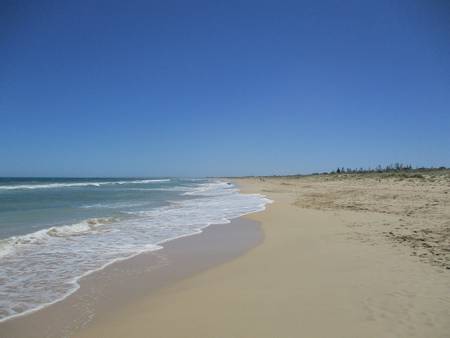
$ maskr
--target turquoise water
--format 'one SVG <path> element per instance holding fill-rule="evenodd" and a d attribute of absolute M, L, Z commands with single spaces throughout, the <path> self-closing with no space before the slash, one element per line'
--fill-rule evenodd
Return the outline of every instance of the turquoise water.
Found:
<path fill-rule="evenodd" d="M 243 195 L 231 184 L 220 180 L 167 178 L 85 178 L 81 179 L 41 178 L 0 178 L 0 321 L 35 310 L 65 297 L 78 288 L 77 282 L 80 277 L 118 260 L 131 257 L 141 252 L 161 249 L 161 243 L 179 237 L 199 233 L 205 227 L 211 224 L 228 223 L 231 219 L 263 209 L 269 200 L 260 195 Z"/>
<path fill-rule="evenodd" d="M 0 178 L 0 238 L 5 238 L 15 235 L 22 235 L 34 231 L 52 226 L 72 224 L 89 218 L 100 217 L 118 217 L 125 216 L 124 212 L 166 205 L 168 200 L 184 199 L 179 193 L 195 186 L 199 181 L 160 178 L 152 179 L 105 179 L 91 178 L 87 179 L 33 178 L 20 179 L 12 178 Z"/>

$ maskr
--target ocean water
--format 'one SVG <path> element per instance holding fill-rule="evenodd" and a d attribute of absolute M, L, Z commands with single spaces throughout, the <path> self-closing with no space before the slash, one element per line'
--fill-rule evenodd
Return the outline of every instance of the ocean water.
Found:
<path fill-rule="evenodd" d="M 115 261 L 128 258 L 145 251 L 158 250 L 165 241 L 198 233 L 208 225 L 229 223 L 231 219 L 264 209 L 269 200 L 259 194 L 241 194 L 236 187 L 225 181 L 209 179 L 190 179 L 168 178 L 98 179 L 0 178 L 0 321 L 30 312 L 62 299 L 77 289 L 79 277 L 100 269 Z"/>

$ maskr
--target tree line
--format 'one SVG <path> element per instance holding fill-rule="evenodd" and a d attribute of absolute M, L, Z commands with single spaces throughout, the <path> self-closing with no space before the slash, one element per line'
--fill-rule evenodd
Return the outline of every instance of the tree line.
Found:
<path fill-rule="evenodd" d="M 351 173 L 379 173 L 400 172 L 435 169 L 444 170 L 447 168 L 445 167 L 440 167 L 436 168 L 432 167 L 427 168 L 423 167 L 418 168 L 418 167 L 414 168 L 409 164 L 405 164 L 397 162 L 398 163 L 391 164 L 384 166 L 379 165 L 374 168 L 352 168 L 338 167 L 335 171 L 331 171 L 330 174 Z"/>

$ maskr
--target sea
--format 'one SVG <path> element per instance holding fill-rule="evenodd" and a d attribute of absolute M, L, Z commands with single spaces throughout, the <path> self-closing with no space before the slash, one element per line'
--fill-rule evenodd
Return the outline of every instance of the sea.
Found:
<path fill-rule="evenodd" d="M 198 234 L 206 227 L 212 224 L 227 224 L 233 219 L 251 213 L 263 210 L 270 200 L 260 194 L 242 194 L 236 186 L 224 180 L 200 178 L 0 178 L 0 322 L 5 320 L 31 312 L 63 299 L 78 289 L 78 280 L 89 273 L 99 270 L 116 261 L 129 258 L 143 252 L 161 249 L 164 242 L 185 236 Z"/>

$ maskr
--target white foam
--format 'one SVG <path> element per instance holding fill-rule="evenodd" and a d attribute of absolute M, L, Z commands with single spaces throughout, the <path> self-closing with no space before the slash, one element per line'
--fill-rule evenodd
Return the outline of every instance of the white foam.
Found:
<path fill-rule="evenodd" d="M 145 180 L 122 181 L 110 181 L 88 182 L 59 183 L 38 184 L 18 185 L 1 185 L 0 190 L 37 189 L 63 188 L 72 187 L 84 187 L 86 186 L 99 187 L 103 185 L 109 185 L 116 184 L 120 185 L 127 184 L 143 184 L 156 183 L 169 182 L 171 179 L 143 179 Z"/>
<path fill-rule="evenodd" d="M 53 227 L 49 228 L 46 232 L 48 236 L 62 237 L 69 236 L 73 236 L 91 233 L 100 231 L 102 226 L 104 225 L 113 223 L 116 219 L 112 217 L 107 218 L 92 218 L 72 225 L 58 226 Z"/>
<path fill-rule="evenodd" d="M 229 223 L 231 219 L 239 217 L 245 214 L 263 210 L 266 204 L 272 202 L 260 194 L 240 194 L 235 187 L 225 182 L 216 181 L 198 185 L 185 196 L 190 198 L 174 202 L 167 206 L 135 212 L 126 219 L 91 219 L 76 224 L 45 229 L 27 235 L 10 238 L 0 258 L 0 308 L 0 321 L 30 312 L 64 298 L 78 288 L 78 279 L 91 272 L 101 269 L 115 261 L 131 257 L 145 251 L 160 249 L 160 244 L 173 239 L 199 233 L 204 228 L 212 224 Z"/>
<path fill-rule="evenodd" d="M 129 181 L 124 181 L 114 182 L 112 183 L 121 184 L 140 184 L 153 183 L 168 182 L 171 180 L 169 179 L 149 179 L 145 180 L 141 180 Z"/>
<path fill-rule="evenodd" d="M 55 226 L 46 229 L 42 229 L 35 232 L 19 236 L 13 236 L 9 238 L 0 240 L 0 258 L 3 256 L 14 253 L 16 249 L 28 245 L 42 245 L 44 244 L 53 237 L 60 237 L 75 236 L 89 233 L 90 232 L 98 232 L 103 224 L 104 225 L 113 223 L 116 219 L 112 217 L 106 218 L 93 218 L 85 220 L 81 222 L 69 225 Z"/>
<path fill-rule="evenodd" d="M 143 206 L 148 205 L 148 202 L 137 203 L 117 202 L 115 203 L 99 203 L 86 205 L 80 206 L 80 208 L 85 209 L 97 208 L 112 209 L 125 208 L 129 208 Z M 152 189 L 144 189 L 147 190 L 154 190 Z M 133 190 L 135 189 L 131 189 L 129 190 Z"/>
<path fill-rule="evenodd" d="M 234 193 L 238 191 L 234 186 L 227 182 L 221 181 L 217 181 L 215 182 L 210 182 L 201 184 L 196 188 L 183 194 L 184 195 L 197 195 L 202 196 L 200 195 L 207 196 L 217 194 L 217 190 L 222 190 L 222 194 L 223 192 L 230 193 Z"/>

